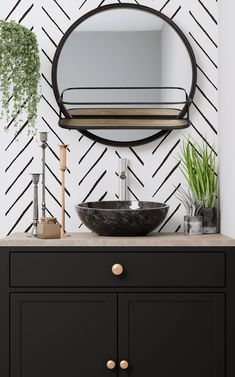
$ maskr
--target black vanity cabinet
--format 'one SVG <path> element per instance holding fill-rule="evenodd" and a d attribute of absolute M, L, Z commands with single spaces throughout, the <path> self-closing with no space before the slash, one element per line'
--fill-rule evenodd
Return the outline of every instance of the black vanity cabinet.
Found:
<path fill-rule="evenodd" d="M 140 248 L 96 248 L 92 247 L 48 248 L 1 248 L 0 260 L 1 300 L 0 377 L 101 377 L 111 376 L 148 377 L 234 377 L 234 298 L 232 292 L 235 287 L 232 275 L 233 249 L 213 248 Z"/>

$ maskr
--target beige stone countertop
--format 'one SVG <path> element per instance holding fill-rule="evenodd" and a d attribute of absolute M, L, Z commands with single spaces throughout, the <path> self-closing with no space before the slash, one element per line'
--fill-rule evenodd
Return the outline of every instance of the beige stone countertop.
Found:
<path fill-rule="evenodd" d="M 184 234 L 174 233 L 151 233 L 150 235 L 143 237 L 108 237 L 100 236 L 89 232 L 85 233 L 71 233 L 69 237 L 59 239 L 47 240 L 43 240 L 35 238 L 30 238 L 24 233 L 16 233 L 4 238 L 0 239 L 0 247 L 8 246 L 11 247 L 23 246 L 27 247 L 54 246 L 65 246 L 69 247 L 78 246 L 88 246 L 93 247 L 100 246 L 109 247 L 113 246 L 122 247 L 136 247 L 140 246 L 151 247 L 151 246 L 170 247 L 199 246 L 197 247 L 235 246 L 235 239 L 232 239 L 221 234 L 208 235 L 186 236 Z"/>

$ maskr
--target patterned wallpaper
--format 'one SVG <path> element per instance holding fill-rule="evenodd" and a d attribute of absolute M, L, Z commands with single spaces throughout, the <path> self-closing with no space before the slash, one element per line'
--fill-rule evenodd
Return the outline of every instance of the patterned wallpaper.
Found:
<path fill-rule="evenodd" d="M 46 171 L 46 199 L 48 216 L 52 215 L 60 219 L 60 194 L 61 184 L 59 166 L 59 151 L 58 144 L 65 143 L 69 144 L 68 169 L 66 176 L 66 227 L 68 231 L 86 231 L 85 227 L 80 222 L 75 212 L 74 205 L 79 202 L 89 200 L 111 200 L 117 197 L 119 188 L 118 175 L 118 164 L 121 156 L 129 159 L 128 171 L 129 175 L 128 191 L 130 199 L 151 200 L 167 202 L 170 206 L 168 217 L 158 230 L 162 232 L 175 232 L 182 231 L 182 219 L 185 211 L 174 195 L 176 188 L 185 184 L 176 160 L 181 143 L 187 133 L 200 143 L 205 136 L 211 149 L 217 141 L 218 117 L 218 51 L 217 22 L 218 4 L 217 0 L 131 0 L 126 2 L 146 5 L 162 12 L 173 20 L 187 36 L 194 50 L 197 59 L 198 77 L 197 89 L 191 109 L 191 126 L 186 132 L 172 131 L 160 139 L 146 145 L 128 148 L 109 147 L 95 142 L 83 136 L 77 131 L 62 130 L 58 125 L 58 108 L 53 94 L 51 82 L 51 64 L 58 43 L 66 30 L 80 16 L 97 7 L 121 1 L 97 0 L 38 0 L 34 2 L 29 0 L 7 0 L 0 7 L 0 18 L 7 20 L 14 19 L 37 33 L 41 51 L 41 80 L 42 96 L 38 116 L 38 131 L 49 131 Z M 41 148 L 38 139 L 27 135 L 27 118 L 17 135 L 11 122 L 9 125 L 7 134 L 4 130 L 5 123 L 1 121 L 0 133 L 1 141 L 0 153 L 1 157 L 0 171 L 1 179 L 0 202 L 1 236 L 15 232 L 30 230 L 32 223 L 32 206 L 33 190 L 29 173 L 40 171 Z"/>

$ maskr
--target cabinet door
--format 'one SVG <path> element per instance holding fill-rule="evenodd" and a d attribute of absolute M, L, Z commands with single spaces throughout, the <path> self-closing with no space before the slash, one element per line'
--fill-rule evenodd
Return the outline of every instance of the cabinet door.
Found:
<path fill-rule="evenodd" d="M 14 293 L 11 298 L 11 377 L 98 377 L 115 376 L 116 370 L 108 370 L 105 363 L 111 359 L 115 359 L 117 352 L 117 299 L 115 294 L 73 293 L 59 294 L 27 293 Z"/>
<path fill-rule="evenodd" d="M 224 330 L 225 326 L 224 313 L 225 307 L 223 294 L 199 294 L 195 293 L 181 294 L 153 293 L 155 294 L 119 294 L 119 362 L 126 359 L 129 363 L 129 368 L 125 370 L 119 369 L 119 376 L 141 377 L 145 376 L 151 377 L 225 377 L 224 356 L 225 351 L 224 338 Z"/>

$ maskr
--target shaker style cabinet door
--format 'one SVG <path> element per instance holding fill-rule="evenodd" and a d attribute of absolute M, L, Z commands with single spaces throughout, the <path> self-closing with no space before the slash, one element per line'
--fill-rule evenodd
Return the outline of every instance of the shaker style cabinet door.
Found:
<path fill-rule="evenodd" d="M 85 293 L 13 293 L 11 299 L 11 377 L 107 377 L 117 375 L 117 369 L 108 369 L 106 365 L 108 360 L 116 361 L 117 349 L 117 299 L 115 294 Z M 108 366 L 113 367 L 112 363 Z"/>
<path fill-rule="evenodd" d="M 119 359 L 119 377 L 158 377 L 225 377 L 225 342 L 224 338 L 225 320 L 224 316 L 225 306 L 223 294 L 203 294 L 193 293 L 187 294 L 167 293 L 140 294 L 120 294 L 118 303 L 119 339 L 118 345 Z"/>

